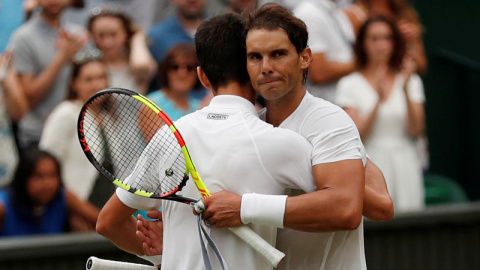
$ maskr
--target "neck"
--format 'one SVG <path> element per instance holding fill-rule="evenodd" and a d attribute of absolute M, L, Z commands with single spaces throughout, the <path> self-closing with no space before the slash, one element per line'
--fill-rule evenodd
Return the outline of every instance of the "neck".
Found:
<path fill-rule="evenodd" d="M 388 63 L 378 62 L 370 62 L 372 63 L 368 63 L 362 70 L 362 72 L 367 73 L 375 73 L 382 69 L 386 69 L 388 73 L 390 70 L 390 66 L 389 68 Z"/>
<path fill-rule="evenodd" d="M 60 26 L 60 16 L 52 16 L 48 15 L 43 12 L 40 15 L 40 17 L 45 23 L 53 28 L 59 28 Z"/>
<path fill-rule="evenodd" d="M 266 100 L 266 104 L 267 112 L 266 118 L 267 122 L 271 124 L 276 127 L 277 127 L 297 109 L 306 93 L 306 90 L 302 83 L 302 85 L 298 86 L 297 89 L 291 91 L 286 95 L 278 99 L 270 101 Z"/>
<path fill-rule="evenodd" d="M 190 18 L 187 17 L 182 15 L 183 14 L 178 14 L 178 17 L 181 24 L 185 29 L 190 30 L 196 30 L 199 26 L 202 23 L 203 19 L 202 17 Z"/>
<path fill-rule="evenodd" d="M 242 97 L 248 100 L 253 104 L 255 104 L 255 100 L 256 94 L 255 92 L 249 83 L 244 86 L 239 84 L 238 82 L 231 82 L 227 84 L 228 85 L 218 87 L 217 89 L 213 91 L 214 95 L 233 95 Z"/>

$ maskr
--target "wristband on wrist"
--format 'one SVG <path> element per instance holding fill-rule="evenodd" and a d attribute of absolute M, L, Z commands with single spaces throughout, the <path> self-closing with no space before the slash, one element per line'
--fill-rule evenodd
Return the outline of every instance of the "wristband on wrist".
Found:
<path fill-rule="evenodd" d="M 145 255 L 137 255 L 138 257 L 148 261 L 152 263 L 154 265 L 161 265 L 162 261 L 162 255 L 155 255 L 151 256 Z"/>
<path fill-rule="evenodd" d="M 240 213 L 241 219 L 244 224 L 252 223 L 255 224 L 259 224 L 277 227 L 278 228 L 283 228 L 286 201 L 287 199 L 287 195 L 268 195 L 249 193 L 242 196 Z"/>

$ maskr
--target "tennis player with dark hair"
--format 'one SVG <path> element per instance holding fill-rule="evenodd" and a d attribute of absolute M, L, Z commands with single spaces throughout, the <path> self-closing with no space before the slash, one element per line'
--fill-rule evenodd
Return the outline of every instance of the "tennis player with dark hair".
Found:
<path fill-rule="evenodd" d="M 256 94 L 251 85 L 247 71 L 243 32 L 245 26 L 238 14 L 227 14 L 211 18 L 203 22 L 197 31 L 195 40 L 197 53 L 200 66 L 197 70 L 202 83 L 213 90 L 214 96 L 209 106 L 179 119 L 175 124 L 182 133 L 189 146 L 189 152 L 200 174 L 211 191 L 229 190 L 238 194 L 251 193 L 271 194 L 276 196 L 262 202 L 263 206 L 269 209 L 269 216 L 273 218 L 261 224 L 250 224 L 252 229 L 271 244 L 275 246 L 277 227 L 283 227 L 283 214 L 287 195 L 279 196 L 275 194 L 285 194 L 287 189 L 299 189 L 309 193 L 315 190 L 310 161 L 311 147 L 307 140 L 295 132 L 284 129 L 278 129 L 260 120 L 254 105 Z M 187 205 L 169 201 L 162 201 L 163 237 L 163 250 L 162 267 L 168 269 L 203 269 L 201 246 L 198 239 L 197 222 L 191 208 Z M 136 224 L 131 216 L 135 209 L 151 210 L 158 209 L 160 200 L 146 199 L 118 188 L 116 193 L 102 210 L 98 222 L 97 231 L 122 248 L 129 248 L 132 252 L 143 254 L 129 245 L 142 249 L 133 239 L 127 240 L 131 235 L 135 236 L 135 230 L 127 231 Z M 211 227 L 209 234 L 221 251 L 229 269 L 272 269 L 270 262 L 261 256 L 246 243 L 231 233 L 228 229 Z M 198 191 L 193 182 L 188 182 L 178 194 L 191 197 L 199 197 Z M 220 269 L 218 262 L 212 259 L 212 269 Z M 255 212 L 249 218 L 254 221 L 257 217 Z"/>

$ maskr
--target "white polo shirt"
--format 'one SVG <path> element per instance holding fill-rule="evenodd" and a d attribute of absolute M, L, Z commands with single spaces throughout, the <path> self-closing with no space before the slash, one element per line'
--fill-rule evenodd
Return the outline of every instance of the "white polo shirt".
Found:
<path fill-rule="evenodd" d="M 289 189 L 300 189 L 310 193 L 316 189 L 311 170 L 311 145 L 307 140 L 294 132 L 284 129 L 275 128 L 259 119 L 255 107 L 247 100 L 238 96 L 220 95 L 213 98 L 209 106 L 181 118 L 175 123 L 185 140 L 195 166 L 206 185 L 212 193 L 222 190 L 226 190 L 240 194 L 248 193 L 271 194 L 284 194 Z M 162 269 L 203 269 L 203 264 L 196 223 L 196 218 L 192 213 L 191 206 L 163 200 L 163 210 L 164 232 Z M 230 269 L 272 269 L 270 263 L 227 229 L 219 229 L 211 227 L 209 233 L 219 248 Z M 271 244 L 275 244 L 277 228 L 255 224 L 249 224 L 251 228 Z M 133 207 L 138 209 L 143 198 L 118 189 L 119 198 L 129 206 L 132 200 L 138 202 Z M 201 197 L 192 180 L 178 194 L 193 197 Z M 220 269 L 213 252 L 209 247 L 209 254 L 213 269 Z"/>
<path fill-rule="evenodd" d="M 313 165 L 351 159 L 362 159 L 363 164 L 366 165 L 366 152 L 354 123 L 348 115 L 339 107 L 327 101 L 313 96 L 307 92 L 297 109 L 282 123 L 279 127 L 295 131 L 307 139 L 313 146 L 312 161 Z M 319 233 L 302 232 L 289 229 L 279 229 L 277 240 L 277 247 L 287 255 L 284 262 L 278 269 L 290 270 L 294 269 L 317 270 L 349 270 L 366 269 L 363 234 L 363 221 L 357 229 L 350 231 L 342 231 Z M 263 111 L 261 115 L 264 119 L 265 115 Z"/>
<path fill-rule="evenodd" d="M 306 24 L 309 34 L 308 46 L 311 48 L 313 54 L 320 53 L 325 53 L 326 60 L 335 62 L 346 63 L 352 61 L 354 57 L 352 47 L 355 37 L 352 26 L 348 18 L 345 14 L 337 5 L 333 0 L 305 0 L 298 4 L 294 10 L 294 14 Z M 335 102 L 335 96 L 336 82 L 323 84 L 315 84 L 307 79 L 307 87 L 314 96 L 320 97 L 331 102 Z"/>

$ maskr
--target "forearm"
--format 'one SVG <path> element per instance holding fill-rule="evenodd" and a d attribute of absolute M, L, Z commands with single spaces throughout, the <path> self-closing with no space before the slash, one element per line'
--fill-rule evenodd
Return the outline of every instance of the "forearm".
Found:
<path fill-rule="evenodd" d="M 405 97 L 406 99 L 408 119 L 407 122 L 408 133 L 413 137 L 418 137 L 422 135 L 424 131 L 425 125 L 425 118 L 423 104 L 417 103 L 412 102 L 409 96 L 408 91 L 406 88 L 408 86 L 404 86 Z"/>
<path fill-rule="evenodd" d="M 6 108 L 8 113 L 13 121 L 17 122 L 27 113 L 29 109 L 29 105 L 27 99 L 24 94 L 17 79 L 16 79 L 10 83 L 2 85 L 5 101 Z"/>
<path fill-rule="evenodd" d="M 313 83 L 322 84 L 334 82 L 347 75 L 354 71 L 356 67 L 355 62 L 339 63 L 341 62 L 332 62 L 325 60 L 322 56 L 320 60 L 315 54 L 313 61 L 309 69 L 309 76 Z"/>
<path fill-rule="evenodd" d="M 423 42 L 420 38 L 418 40 L 408 45 L 409 47 L 409 54 L 411 55 L 417 66 L 416 73 L 420 75 L 425 75 L 427 68 L 428 63 L 424 47 Z"/>
<path fill-rule="evenodd" d="M 372 162 L 368 158 L 367 162 L 365 176 L 365 189 L 363 207 L 363 215 L 368 218 L 372 220 L 379 221 L 383 221 L 388 220 L 392 218 L 394 213 L 394 208 L 393 203 L 387 189 L 386 183 L 382 173 L 378 167 Z"/>
<path fill-rule="evenodd" d="M 25 76 L 20 74 L 20 83 L 23 91 L 29 103 L 32 108 L 36 106 L 40 103 L 43 98 L 49 94 L 51 88 L 55 82 L 58 75 L 63 67 L 67 62 L 64 57 L 59 54 L 57 54 L 52 61 L 37 77 L 27 78 L 27 76 L 30 77 L 30 75 Z"/>

